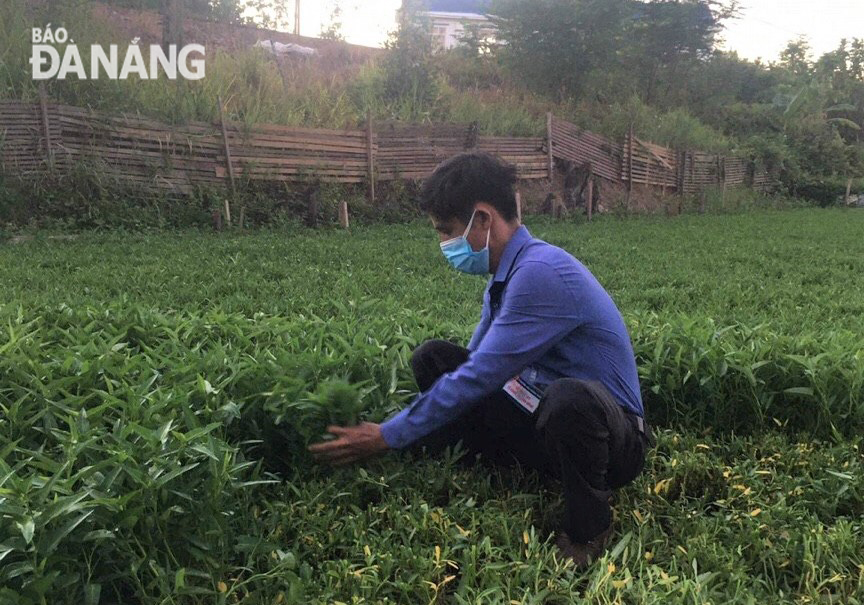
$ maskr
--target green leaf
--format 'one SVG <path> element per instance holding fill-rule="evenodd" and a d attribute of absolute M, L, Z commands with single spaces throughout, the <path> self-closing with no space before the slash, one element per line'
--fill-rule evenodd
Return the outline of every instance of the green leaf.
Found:
<path fill-rule="evenodd" d="M 16 523 L 26 543 L 30 544 L 32 541 L 35 529 L 34 521 L 32 518 L 28 518 L 22 523 Z"/>
<path fill-rule="evenodd" d="M 857 106 L 847 103 L 840 103 L 835 105 L 834 105 L 825 109 L 826 112 L 842 111 L 846 111 L 851 112 L 857 111 Z"/>
<path fill-rule="evenodd" d="M 825 121 L 834 124 L 841 125 L 856 131 L 860 131 L 862 126 L 851 120 L 844 118 L 830 118 Z"/>
<path fill-rule="evenodd" d="M 167 439 L 167 436 L 173 424 L 173 420 L 169 420 L 160 429 L 157 434 L 157 439 L 164 445 Z"/>
<path fill-rule="evenodd" d="M 84 601 L 85 605 L 99 605 L 100 598 L 101 592 L 101 584 L 92 583 L 88 583 L 84 589 L 85 597 Z"/>
<path fill-rule="evenodd" d="M 614 560 L 618 557 L 633 537 L 633 532 L 627 532 L 618 542 L 611 551 L 609 555 L 609 558 Z"/>
<path fill-rule="evenodd" d="M 200 464 L 196 462 L 196 463 L 189 464 L 173 470 L 163 475 L 159 476 L 155 482 L 156 485 L 161 487 L 172 480 L 194 468 Z"/>
<path fill-rule="evenodd" d="M 46 556 L 54 552 L 61 541 L 67 536 L 81 523 L 95 511 L 91 509 L 76 518 L 71 520 L 61 527 L 53 531 L 48 534 L 44 543 L 40 543 L 39 548 L 40 555 Z"/>
<path fill-rule="evenodd" d="M 112 539 L 116 537 L 113 531 L 105 529 L 100 529 L 98 530 L 93 530 L 89 532 L 82 537 L 82 541 L 91 541 L 95 540 Z"/>

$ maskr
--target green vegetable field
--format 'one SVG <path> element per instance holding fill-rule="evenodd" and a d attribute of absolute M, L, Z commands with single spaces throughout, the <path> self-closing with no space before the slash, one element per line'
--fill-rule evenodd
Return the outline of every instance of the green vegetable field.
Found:
<path fill-rule="evenodd" d="M 635 604 L 864 603 L 864 211 L 813 209 L 740 215 L 620 219 L 605 216 L 590 224 L 527 218 L 532 234 L 569 250 L 593 271 L 621 308 L 634 342 L 647 412 L 658 439 L 641 477 L 616 495 L 616 535 L 606 556 L 583 574 L 558 557 L 552 536 L 562 504 L 556 486 L 529 473 L 456 465 L 452 458 L 429 459 L 392 453 L 364 465 L 335 470 L 314 465 L 304 447 L 320 438 L 328 422 L 379 421 L 410 401 L 416 390 L 409 364 L 411 349 L 430 337 L 467 341 L 479 316 L 484 279 L 465 276 L 447 267 L 430 224 L 227 234 L 188 232 L 154 235 L 92 234 L 70 241 L 38 240 L 0 249 L 0 604 L 340 603 L 561 604 L 578 602 Z"/>

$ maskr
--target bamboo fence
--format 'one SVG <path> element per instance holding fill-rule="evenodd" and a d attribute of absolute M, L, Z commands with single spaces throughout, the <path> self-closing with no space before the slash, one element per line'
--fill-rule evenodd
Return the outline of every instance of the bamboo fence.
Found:
<path fill-rule="evenodd" d="M 588 168 L 592 177 L 625 184 L 630 189 L 635 184 L 661 188 L 662 192 L 695 193 L 708 187 L 745 185 L 765 191 L 776 184 L 776 175 L 754 167 L 749 160 L 694 151 L 677 151 L 642 140 L 631 133 L 618 143 L 547 114 L 547 137 L 495 137 L 478 134 L 476 124 L 414 124 L 368 121 L 363 129 L 326 129 L 260 125 L 246 129 L 225 120 L 220 107 L 220 120 L 216 125 L 199 121 L 175 126 L 139 116 L 117 115 L 48 102 L 43 95 L 39 103 L 0 101 L 0 171 L 27 180 L 52 171 L 63 174 L 78 164 L 88 164 L 126 186 L 167 194 L 186 195 L 203 186 L 236 188 L 235 181 L 330 182 L 366 184 L 374 202 L 376 181 L 426 178 L 442 160 L 467 150 L 487 151 L 516 166 L 519 179 L 552 179 L 555 158 Z"/>

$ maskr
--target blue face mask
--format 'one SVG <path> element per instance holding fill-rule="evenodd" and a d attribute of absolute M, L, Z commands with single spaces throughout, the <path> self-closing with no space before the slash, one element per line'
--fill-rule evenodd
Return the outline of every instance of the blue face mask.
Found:
<path fill-rule="evenodd" d="M 470 231 L 476 211 L 474 211 L 463 235 L 440 243 L 441 249 L 446 259 L 455 269 L 468 274 L 479 275 L 489 273 L 489 234 L 491 230 L 487 233 L 486 247 L 479 251 L 474 251 L 468 241 L 467 236 Z"/>

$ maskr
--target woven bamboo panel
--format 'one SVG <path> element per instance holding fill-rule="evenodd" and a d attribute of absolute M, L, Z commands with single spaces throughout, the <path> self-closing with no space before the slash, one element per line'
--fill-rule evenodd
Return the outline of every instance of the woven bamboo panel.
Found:
<path fill-rule="evenodd" d="M 683 193 L 694 193 L 702 190 L 708 187 L 720 184 L 720 166 L 717 155 L 698 152 L 688 152 L 684 154 L 684 162 L 682 169 Z"/>
<path fill-rule="evenodd" d="M 499 157 L 504 161 L 515 166 L 517 170 L 517 176 L 521 179 L 529 179 L 546 178 L 548 174 L 546 153 L 543 149 L 543 138 L 496 137 L 481 136 L 477 138 L 476 150 L 491 153 Z"/>
<path fill-rule="evenodd" d="M 724 157 L 724 171 L 725 183 L 728 185 L 742 185 L 746 183 L 748 167 L 748 162 L 746 159 L 737 157 Z"/>
<path fill-rule="evenodd" d="M 626 181 L 631 178 L 634 184 L 656 185 L 674 190 L 678 185 L 678 156 L 676 152 L 668 148 L 643 141 L 634 136 L 631 145 L 629 133 L 625 138 L 623 149 L 621 179 Z M 629 153 L 632 148 L 632 159 Z"/>
<path fill-rule="evenodd" d="M 594 173 L 604 178 L 614 181 L 619 181 L 621 177 L 622 150 L 620 145 L 601 136 L 587 131 L 580 130 L 574 124 L 552 117 L 552 153 L 554 157 L 570 161 L 580 165 L 590 162 Z"/>
<path fill-rule="evenodd" d="M 427 177 L 443 161 L 452 156 L 465 151 L 470 126 L 466 124 L 414 124 L 387 122 L 374 124 L 375 133 L 378 146 L 375 158 L 376 175 L 380 180 L 421 179 Z"/>
<path fill-rule="evenodd" d="M 778 186 L 779 178 L 775 171 L 773 172 L 761 167 L 757 167 L 754 171 L 753 176 L 753 189 L 762 192 L 770 192 Z"/>
<path fill-rule="evenodd" d="M 46 144 L 44 127 L 40 105 L 36 103 L 0 102 L 0 170 L 8 174 L 15 174 L 23 177 L 36 176 L 48 170 L 48 150 Z M 52 149 L 55 167 L 63 169 L 64 161 L 61 145 L 61 130 L 57 118 L 59 114 L 58 106 L 48 103 L 47 110 Z"/>
<path fill-rule="evenodd" d="M 216 125 L 193 123 L 175 127 L 148 120 L 121 118 L 91 112 L 85 115 L 76 110 L 63 118 L 63 135 L 73 153 L 81 157 L 98 158 L 104 171 L 111 173 L 147 174 L 162 182 L 162 187 L 174 186 L 184 193 L 196 185 L 224 185 L 227 167 L 222 136 Z M 242 178 L 271 181 L 318 179 L 327 181 L 360 182 L 365 179 L 367 156 L 365 132 L 357 131 L 294 128 L 272 125 L 261 125 L 247 130 L 232 126 L 226 128 L 234 170 Z"/>

